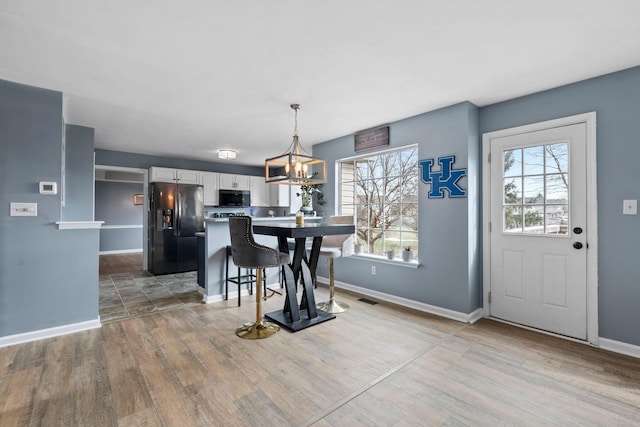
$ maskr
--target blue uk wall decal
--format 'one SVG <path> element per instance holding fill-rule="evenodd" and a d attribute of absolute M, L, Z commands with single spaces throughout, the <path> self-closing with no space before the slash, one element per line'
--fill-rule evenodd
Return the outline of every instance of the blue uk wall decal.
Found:
<path fill-rule="evenodd" d="M 419 162 L 421 170 L 421 181 L 432 186 L 428 194 L 428 198 L 444 198 L 444 190 L 447 190 L 450 198 L 461 198 L 466 197 L 466 191 L 459 186 L 457 182 L 468 173 L 466 168 L 456 169 L 452 169 L 451 165 L 455 162 L 455 156 L 438 157 L 439 171 L 433 171 L 434 159 L 423 160 Z"/>

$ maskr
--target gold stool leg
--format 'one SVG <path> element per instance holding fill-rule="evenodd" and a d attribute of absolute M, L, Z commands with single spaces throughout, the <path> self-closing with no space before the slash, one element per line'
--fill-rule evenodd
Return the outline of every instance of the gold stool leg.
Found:
<path fill-rule="evenodd" d="M 345 303 L 335 301 L 334 270 L 334 261 L 333 257 L 329 257 L 329 263 L 330 275 L 329 286 L 330 298 L 328 302 L 323 302 L 316 305 L 318 309 L 332 314 L 343 313 L 349 309 L 349 305 Z"/>
<path fill-rule="evenodd" d="M 236 329 L 236 335 L 245 339 L 260 339 L 267 338 L 277 333 L 280 327 L 270 322 L 263 322 L 262 305 L 263 298 L 262 293 L 262 286 L 258 285 L 255 292 L 256 300 L 256 321 L 245 324 Z M 262 276 L 263 268 L 256 268 L 256 283 L 260 284 L 262 280 Z"/>

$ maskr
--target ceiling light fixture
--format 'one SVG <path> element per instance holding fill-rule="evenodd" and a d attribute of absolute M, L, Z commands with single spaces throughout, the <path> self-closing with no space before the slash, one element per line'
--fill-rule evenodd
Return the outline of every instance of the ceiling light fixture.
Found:
<path fill-rule="evenodd" d="M 235 160 L 236 158 L 236 151 L 231 149 L 221 149 L 219 150 L 218 151 L 218 158 L 220 159 L 231 160 Z"/>
<path fill-rule="evenodd" d="M 298 104 L 291 104 L 290 107 L 295 111 L 295 125 L 292 143 L 284 154 L 273 158 L 266 159 L 265 164 L 265 179 L 266 183 L 283 184 L 308 185 L 326 183 L 326 161 L 312 156 L 303 149 L 299 141 L 297 125 L 297 116 L 298 110 L 302 107 Z"/>

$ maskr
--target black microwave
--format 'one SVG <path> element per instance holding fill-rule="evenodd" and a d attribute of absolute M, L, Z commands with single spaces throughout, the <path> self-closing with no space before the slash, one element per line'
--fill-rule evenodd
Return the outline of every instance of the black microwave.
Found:
<path fill-rule="evenodd" d="M 245 190 L 229 190 L 219 189 L 219 206 L 230 207 L 250 207 L 250 192 Z"/>

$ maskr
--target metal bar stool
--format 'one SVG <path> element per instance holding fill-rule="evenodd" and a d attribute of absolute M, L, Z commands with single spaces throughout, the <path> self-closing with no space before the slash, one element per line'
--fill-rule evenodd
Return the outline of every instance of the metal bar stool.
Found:
<path fill-rule="evenodd" d="M 269 267 L 278 267 L 289 264 L 289 254 L 280 252 L 276 249 L 256 243 L 253 236 L 252 221 L 250 216 L 234 216 L 229 218 L 229 224 L 232 258 L 235 265 L 242 268 L 256 269 L 256 283 L 262 283 L 263 269 Z M 256 286 L 256 318 L 255 322 L 246 323 L 236 329 L 236 336 L 247 339 L 262 339 L 276 334 L 280 327 L 270 322 L 263 322 L 262 300 L 268 298 L 258 291 L 260 286 Z"/>
<path fill-rule="evenodd" d="M 339 257 L 348 256 L 353 254 L 353 235 L 333 235 L 324 237 L 320 251 L 320 255 L 329 258 L 329 290 L 330 296 L 328 302 L 317 303 L 316 307 L 321 310 L 333 314 L 345 312 L 349 309 L 349 305 L 345 303 L 336 301 L 335 298 L 334 259 Z M 329 218 L 329 224 L 354 224 L 353 216 L 333 216 Z"/>
<path fill-rule="evenodd" d="M 241 304 L 241 285 L 246 284 L 251 296 L 253 293 L 253 285 L 256 280 L 256 275 L 254 274 L 252 269 L 245 269 L 247 273 L 242 274 L 241 267 L 236 266 L 237 268 L 237 276 L 229 276 L 229 258 L 232 257 L 232 252 L 231 245 L 227 245 L 226 249 L 225 278 L 225 300 L 228 300 L 228 293 L 229 283 L 234 283 L 237 285 L 238 303 L 239 307 Z M 266 294 L 266 275 L 263 275 L 263 284 Z"/>

